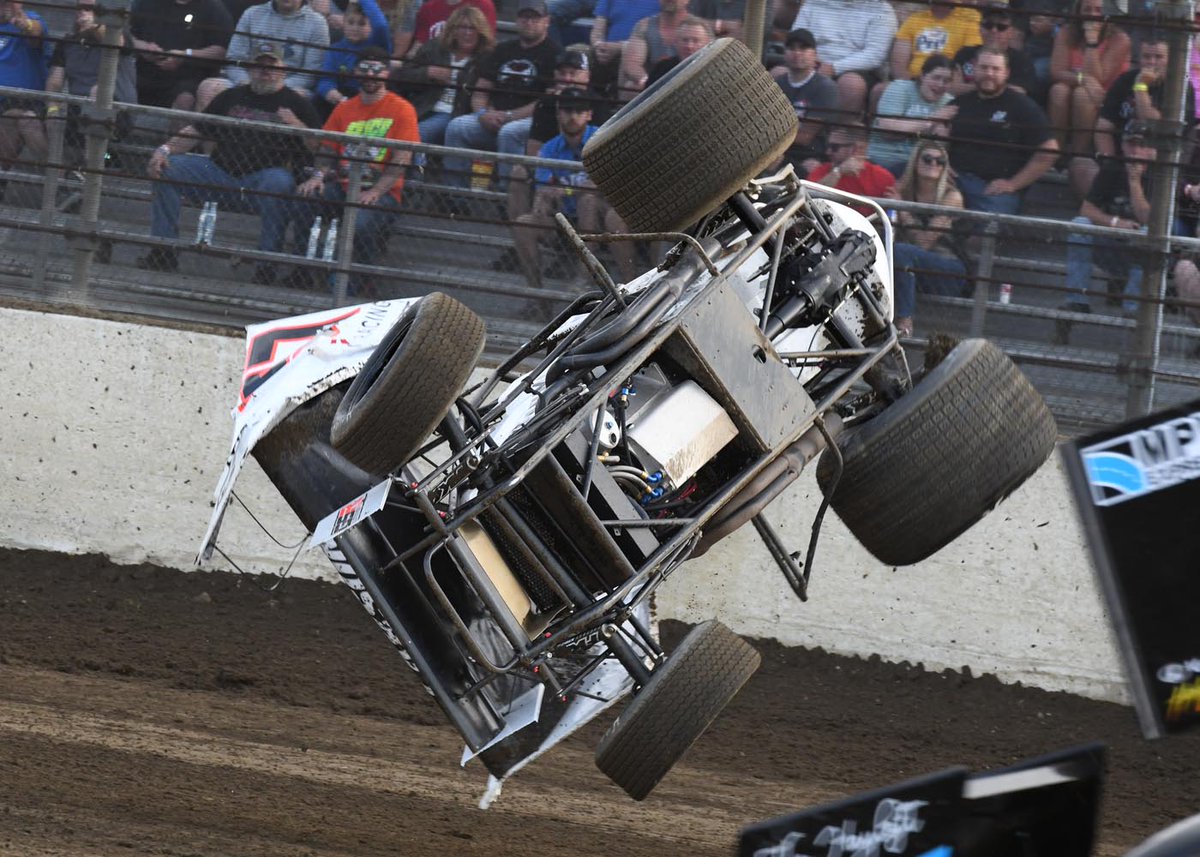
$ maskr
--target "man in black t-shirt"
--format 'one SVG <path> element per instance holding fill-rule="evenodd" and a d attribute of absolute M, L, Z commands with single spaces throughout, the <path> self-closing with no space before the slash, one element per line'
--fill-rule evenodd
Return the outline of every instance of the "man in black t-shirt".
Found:
<path fill-rule="evenodd" d="M 137 86 L 139 103 L 173 108 L 179 110 L 192 110 L 195 103 L 195 93 L 200 81 L 219 72 L 235 23 L 221 0 L 135 0 L 130 14 L 134 48 L 138 51 Z"/>
<path fill-rule="evenodd" d="M 975 91 L 961 95 L 936 114 L 935 118 L 949 123 L 950 156 L 967 209 L 1015 215 L 1019 209 L 1022 192 L 1054 165 L 1058 149 L 1044 113 L 1030 98 L 1008 87 L 1008 68 L 1006 52 L 985 47 L 978 52 L 975 64 Z"/>
<path fill-rule="evenodd" d="M 156 149 L 149 162 L 148 173 L 154 179 L 151 234 L 159 238 L 176 239 L 182 196 L 197 202 L 215 201 L 221 207 L 256 212 L 263 218 L 258 250 L 280 252 L 292 207 L 287 197 L 295 191 L 295 171 L 308 161 L 308 150 L 301 138 L 248 126 L 211 123 L 199 118 Z M 231 88 L 217 95 L 204 114 L 304 128 L 317 128 L 322 124 L 310 100 L 284 84 L 286 74 L 280 45 L 262 42 L 250 68 L 250 83 Z M 179 266 L 175 249 L 157 246 L 137 261 L 140 268 L 172 272 Z M 259 263 L 254 276 L 255 283 L 266 284 L 274 280 L 274 267 Z M 215 142 L 211 155 L 188 154 L 203 139 Z"/>
<path fill-rule="evenodd" d="M 498 139 L 507 124 L 531 118 L 537 99 L 549 88 L 560 48 L 548 35 L 550 20 L 544 0 L 520 0 L 517 18 L 518 38 L 500 43 L 482 63 L 472 102 L 472 113 L 452 119 L 446 130 L 445 145 L 449 147 L 491 151 L 497 151 Z M 466 186 L 469 165 L 461 159 L 445 158 L 448 181 Z M 507 176 L 507 164 L 500 164 L 501 177 Z M 522 151 L 523 145 L 513 150 Z M 526 124 L 522 122 L 513 131 Z"/>

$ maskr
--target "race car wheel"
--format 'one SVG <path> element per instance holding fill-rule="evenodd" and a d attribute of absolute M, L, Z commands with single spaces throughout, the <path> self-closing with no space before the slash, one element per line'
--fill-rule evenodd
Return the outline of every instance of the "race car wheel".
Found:
<path fill-rule="evenodd" d="M 723 38 L 697 52 L 627 104 L 592 136 L 582 154 L 587 174 L 633 232 L 677 231 L 688 227 L 722 203 L 783 154 L 796 136 L 796 111 L 758 59 L 738 40 Z"/>
<path fill-rule="evenodd" d="M 444 417 L 465 384 L 484 346 L 485 323 L 469 308 L 443 293 L 433 292 L 414 304 L 385 336 L 351 384 L 333 417 L 330 442 L 344 457 L 370 474 L 385 475 L 408 461 Z"/>
<path fill-rule="evenodd" d="M 761 657 L 755 649 L 721 623 L 712 620 L 695 627 L 656 670 L 603 737 L 596 750 L 596 766 L 636 800 L 644 799 L 736 694 L 760 665 Z"/>
<path fill-rule="evenodd" d="M 871 420 L 842 434 L 838 444 L 843 460 L 842 474 L 835 486 L 836 458 L 828 449 L 819 462 L 816 479 L 836 513 L 862 544 L 882 563 L 905 566 L 927 558 L 961 534 L 1034 473 L 1054 449 L 1057 432 L 1055 420 L 1041 397 L 1021 371 L 995 346 L 983 338 L 962 341 L 906 395 Z"/>

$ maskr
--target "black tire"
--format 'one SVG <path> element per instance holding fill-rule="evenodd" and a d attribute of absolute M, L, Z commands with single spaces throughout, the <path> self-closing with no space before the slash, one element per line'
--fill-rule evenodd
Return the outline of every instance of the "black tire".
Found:
<path fill-rule="evenodd" d="M 1012 361 L 987 339 L 972 339 L 961 342 L 907 394 L 869 422 L 848 432 L 838 441 L 845 467 L 830 500 L 833 509 L 861 543 L 881 562 L 896 566 L 917 563 L 949 544 L 1031 476 L 1053 451 L 1057 434 L 1056 422 L 1042 398 Z M 827 449 L 818 464 L 817 481 L 827 497 L 835 470 L 835 456 Z"/>
<path fill-rule="evenodd" d="M 794 108 L 755 56 L 740 41 L 724 38 L 699 51 L 626 105 L 594 134 L 583 151 L 583 162 L 589 176 L 632 232 L 678 231 L 692 224 L 718 206 L 783 154 L 794 140 L 797 122 Z"/>
<path fill-rule="evenodd" d="M 644 799 L 736 694 L 760 665 L 761 657 L 755 649 L 721 623 L 711 620 L 692 629 L 683 641 L 651 675 L 650 679 L 611 726 L 597 747 L 596 766 L 636 800 Z"/>
<path fill-rule="evenodd" d="M 391 328 L 351 384 L 333 417 L 330 442 L 344 457 L 368 473 L 385 475 L 407 462 L 445 416 L 465 384 L 484 346 L 485 326 L 481 319 L 466 306 L 441 292 L 433 292 L 420 300 Z"/>

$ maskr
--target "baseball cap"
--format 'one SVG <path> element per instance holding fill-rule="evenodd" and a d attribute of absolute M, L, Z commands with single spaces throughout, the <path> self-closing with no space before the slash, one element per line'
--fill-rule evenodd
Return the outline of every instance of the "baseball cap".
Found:
<path fill-rule="evenodd" d="M 558 94 L 556 101 L 556 109 L 592 109 L 591 100 L 586 90 L 576 87 L 567 87 Z"/>
<path fill-rule="evenodd" d="M 555 68 L 570 68 L 580 70 L 589 70 L 589 58 L 586 52 L 577 50 L 567 49 L 559 53 L 556 59 Z"/>
<path fill-rule="evenodd" d="M 517 10 L 517 14 L 528 11 L 536 12 L 539 16 L 547 16 L 548 10 L 545 0 L 521 0 Z"/>
<path fill-rule="evenodd" d="M 805 28 L 797 28 L 788 33 L 785 39 L 785 47 L 789 47 L 796 45 L 805 48 L 816 48 L 817 46 L 815 38 L 810 30 Z"/>
<path fill-rule="evenodd" d="M 273 42 L 262 42 L 258 44 L 253 60 L 258 60 L 265 57 L 269 57 L 281 63 L 284 61 L 284 56 L 283 47 L 277 43 Z"/>

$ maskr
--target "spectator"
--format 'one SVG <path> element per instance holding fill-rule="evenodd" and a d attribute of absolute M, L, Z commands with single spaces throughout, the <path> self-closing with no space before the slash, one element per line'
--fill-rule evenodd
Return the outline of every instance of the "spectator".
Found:
<path fill-rule="evenodd" d="M 676 39 L 678 26 L 688 15 L 688 0 L 659 0 L 659 12 L 638 22 L 622 51 L 618 98 L 624 101 L 630 100 L 647 85 L 650 71 L 659 62 L 676 55 Z"/>
<path fill-rule="evenodd" d="M 926 59 L 934 55 L 953 57 L 960 49 L 980 44 L 980 12 L 973 8 L 955 5 L 947 0 L 930 0 L 929 9 L 916 12 L 903 21 L 897 32 L 891 51 L 891 76 L 893 81 L 912 80 L 920 74 Z M 881 96 L 886 84 L 880 83 L 872 91 L 873 105 Z"/>
<path fill-rule="evenodd" d="M 654 65 L 648 76 L 647 86 L 665 75 L 678 64 L 714 41 L 715 35 L 711 24 L 705 18 L 689 15 L 680 22 L 677 29 L 676 44 L 676 55 L 665 59 Z"/>
<path fill-rule="evenodd" d="M 325 116 L 338 104 L 358 93 L 360 85 L 353 71 L 364 49 L 369 46 L 381 47 L 391 56 L 392 45 L 389 24 L 376 0 L 353 0 L 347 5 L 343 18 L 344 37 L 330 47 L 325 53 L 320 76 L 316 85 L 317 102 Z"/>
<path fill-rule="evenodd" d="M 493 0 L 426 0 L 420 4 L 416 17 L 412 43 L 418 46 L 439 38 L 451 15 L 458 8 L 465 3 L 474 7 L 481 11 L 486 19 L 493 40 L 495 39 L 497 18 Z"/>
<path fill-rule="evenodd" d="M 898 212 L 893 257 L 895 276 L 895 326 L 902 336 L 912 336 L 916 292 L 961 296 L 965 286 L 965 267 L 954 247 L 953 220 L 950 215 L 903 210 Z M 922 141 L 912 152 L 896 188 L 896 199 L 962 209 L 963 200 L 952 179 L 946 147 L 938 141 Z"/>
<path fill-rule="evenodd" d="M 238 20 L 235 33 L 229 43 L 223 77 L 210 78 L 202 82 L 197 93 L 197 109 L 203 111 L 216 95 L 231 86 L 243 85 L 249 81 L 249 72 L 242 65 L 251 58 L 251 52 L 268 39 L 281 45 L 285 67 L 289 70 L 284 85 L 311 99 L 316 83 L 317 73 L 322 67 L 325 50 L 330 41 L 326 19 L 303 0 L 270 0 L 264 3 L 249 7 Z"/>
<path fill-rule="evenodd" d="M 595 7 L 593 26 L 590 35 L 590 42 L 596 62 L 596 67 L 593 71 L 593 87 L 614 98 L 618 96 L 617 85 L 623 44 L 631 35 L 636 24 L 644 18 L 652 17 L 659 8 L 657 0 L 598 0 Z"/>
<path fill-rule="evenodd" d="M 1054 39 L 1063 21 L 1062 15 L 1068 4 L 1065 0 L 1024 0 L 1023 7 L 1025 23 L 1021 47 L 1023 53 L 1032 64 L 1037 82 L 1037 88 L 1026 92 L 1040 104 L 1044 104 L 1049 85 L 1050 69 Z M 1014 66 L 1014 80 L 1018 77 Z"/>
<path fill-rule="evenodd" d="M 506 154 L 535 154 L 542 144 L 559 133 L 556 116 L 557 95 L 565 88 L 572 87 L 587 90 L 590 80 L 590 58 L 587 52 L 576 49 L 569 49 L 561 52 L 556 59 L 553 82 L 547 93 L 537 100 L 529 117 L 506 123 L 497 136 L 497 151 Z M 589 93 L 589 109 L 601 102 L 599 96 Z M 539 123 L 539 134 L 530 143 L 532 128 L 535 122 Z M 537 147 L 532 153 L 528 151 L 532 144 Z"/>
<path fill-rule="evenodd" d="M 829 160 L 817 166 L 808 176 L 808 180 L 846 192 L 869 197 L 884 197 L 891 194 L 895 187 L 895 177 L 884 168 L 867 160 L 866 127 L 858 125 L 836 126 L 830 129 L 826 146 Z M 859 207 L 863 214 L 870 214 L 871 208 Z"/>
<path fill-rule="evenodd" d="M 837 82 L 840 108 L 848 118 L 856 119 L 862 117 L 870 89 L 880 81 L 879 70 L 886 60 L 897 29 L 896 14 L 886 0 L 805 0 L 791 28 L 806 28 L 814 34 L 821 63 L 819 70 Z"/>
<path fill-rule="evenodd" d="M 1106 91 L 1129 66 L 1130 54 L 1130 38 L 1124 31 L 1100 17 L 1103 13 L 1103 0 L 1077 0 L 1074 10 L 1075 17 L 1059 30 L 1055 38 L 1051 62 L 1050 86 L 1047 103 L 1047 109 L 1052 127 L 1064 151 L 1083 156 L 1091 155 L 1092 135 Z"/>
<path fill-rule="evenodd" d="M 984 47 L 977 55 L 974 68 L 975 90 L 961 95 L 940 111 L 936 118 L 949 122 L 951 164 L 957 175 L 967 209 L 1006 214 L 1017 214 L 1023 191 L 1052 167 L 1057 157 L 1058 147 L 1041 109 L 1027 96 L 1008 88 L 1007 53 Z"/>
<path fill-rule="evenodd" d="M 917 80 L 895 80 L 888 84 L 878 105 L 868 150 L 869 158 L 898 176 L 910 165 L 910 157 L 917 135 L 929 135 L 934 127 L 933 115 L 951 100 L 947 88 L 951 78 L 951 62 L 944 56 L 934 53 L 925 60 Z"/>
<path fill-rule="evenodd" d="M 411 102 L 418 114 L 420 137 L 423 142 L 440 145 L 444 141 L 446 129 L 452 118 L 470 112 L 472 92 L 482 63 L 494 46 L 490 27 L 483 13 L 473 6 L 461 5 L 451 15 L 441 35 L 421 46 L 414 57 L 392 74 L 393 85 L 401 95 Z"/>
<path fill-rule="evenodd" d="M 1125 128 L 1122 139 L 1122 158 L 1106 158 L 1074 222 L 1142 232 L 1150 219 L 1151 207 L 1148 197 L 1150 176 L 1148 166 L 1157 157 L 1154 147 L 1148 144 L 1146 124 L 1132 119 Z M 1105 236 L 1072 233 L 1068 238 L 1067 261 L 1067 286 L 1070 291 L 1061 308 L 1072 312 L 1091 312 L 1088 294 L 1094 261 L 1114 275 L 1125 278 L 1123 311 L 1135 314 L 1139 304 L 1131 298 L 1139 294 L 1143 271 L 1139 262 L 1140 254 Z"/>
<path fill-rule="evenodd" d="M 389 55 L 386 50 L 373 46 L 363 50 L 355 70 L 361 82 L 359 94 L 339 104 L 324 125 L 324 130 L 368 138 L 360 146 L 324 141 L 314 174 L 298 187 L 301 196 L 320 196 L 329 203 L 341 204 L 347 199 L 348 171 L 352 159 L 366 163 L 354 234 L 353 261 L 366 265 L 374 264 L 385 247 L 388 231 L 401 204 L 405 168 L 412 161 L 412 153 L 379 145 L 382 139 L 417 143 L 419 139 L 416 111 L 410 103 L 386 88 L 390 70 Z M 369 278 L 353 275 L 350 288 L 366 295 L 373 291 Z M 300 234 L 307 234 L 311 222 L 302 224 Z"/>
<path fill-rule="evenodd" d="M 221 0 L 137 0 L 132 7 L 130 24 L 133 45 L 139 53 L 136 65 L 138 102 L 183 111 L 191 111 L 196 104 L 196 92 L 202 80 L 218 72 L 234 27 L 234 22 Z"/>
<path fill-rule="evenodd" d="M 45 23 L 36 12 L 24 10 L 22 4 L 13 0 L 0 0 L 0 85 L 42 91 L 45 87 L 47 70 L 43 50 L 43 40 L 47 33 Z M 21 98 L 6 97 L 2 101 L 3 118 L 0 122 L 0 169 L 8 170 L 20 154 L 26 144 L 37 161 L 45 161 L 48 149 L 44 126 L 39 116 L 40 102 Z"/>
<path fill-rule="evenodd" d="M 518 38 L 500 43 L 482 65 L 472 100 L 473 113 L 452 119 L 446 129 L 445 142 L 449 147 L 495 151 L 500 135 L 508 124 L 531 116 L 538 98 L 550 86 L 560 47 L 547 37 L 549 21 L 544 0 L 521 0 L 517 21 Z M 466 185 L 468 164 L 461 159 L 446 157 L 446 165 L 451 180 Z M 518 125 L 512 133 L 521 131 Z M 502 173 L 508 172 L 503 164 Z"/>
<path fill-rule="evenodd" d="M 1176 234 L 1197 237 L 1200 220 L 1200 146 L 1193 146 L 1191 159 L 1180 180 L 1178 193 L 1179 205 L 1179 215 L 1177 219 Z M 1200 269 L 1197 265 L 1197 257 L 1194 252 L 1184 256 L 1175 265 L 1172 274 L 1177 296 L 1191 305 L 1185 307 L 1185 312 L 1193 323 L 1200 325 Z M 1193 356 L 1197 356 L 1197 351 L 1193 349 Z"/>
<path fill-rule="evenodd" d="M 542 287 L 542 270 L 537 241 L 554 223 L 554 215 L 560 212 L 577 223 L 582 232 L 606 231 L 623 232 L 628 230 L 617 214 L 594 192 L 594 186 L 582 169 L 538 167 L 535 174 L 535 187 L 532 210 L 519 217 L 513 227 L 514 242 L 521 265 L 531 286 Z M 587 93 L 578 88 L 566 88 L 559 94 L 557 113 L 560 133 L 544 144 L 538 154 L 541 158 L 581 162 L 583 148 L 597 128 L 589 123 L 591 113 Z M 637 275 L 633 244 L 617 242 L 612 245 L 622 277 L 627 283 Z"/>
<path fill-rule="evenodd" d="M 148 164 L 148 174 L 155 180 L 153 188 L 151 234 L 156 238 L 177 239 L 182 196 L 195 202 L 215 201 L 223 208 L 256 212 L 263 218 L 258 249 L 271 252 L 282 250 L 291 204 L 285 197 L 295 190 L 294 172 L 309 158 L 307 148 L 298 136 L 244 127 L 207 123 L 199 117 L 195 123 L 182 129 L 154 151 Z M 269 122 L 296 128 L 317 127 L 320 122 L 310 99 L 285 85 L 286 72 L 281 47 L 268 41 L 251 53 L 250 83 L 232 87 L 215 96 L 206 113 L 257 122 Z M 175 248 L 157 246 L 137 260 L 139 268 L 172 272 L 179 267 Z M 274 267 L 267 263 L 259 263 L 252 280 L 266 285 L 275 279 Z M 188 154 L 203 139 L 216 143 L 210 155 Z"/>
<path fill-rule="evenodd" d="M 825 123 L 835 117 L 837 108 L 837 87 L 828 77 L 819 72 L 815 39 L 810 31 L 801 28 L 791 31 L 785 38 L 783 65 L 775 76 L 776 81 L 794 108 L 798 122 L 796 138 L 783 157 L 791 164 L 802 179 L 825 158 Z"/>
<path fill-rule="evenodd" d="M 990 5 L 983 8 L 980 29 L 982 44 L 962 48 L 953 55 L 953 75 L 949 90 L 954 97 L 974 89 L 974 63 L 981 47 L 1005 51 L 1010 71 L 1008 87 L 1033 97 L 1038 90 L 1037 76 L 1033 65 L 1024 52 L 1012 46 L 1017 31 L 1013 25 L 1011 14 L 1006 6 Z"/>

